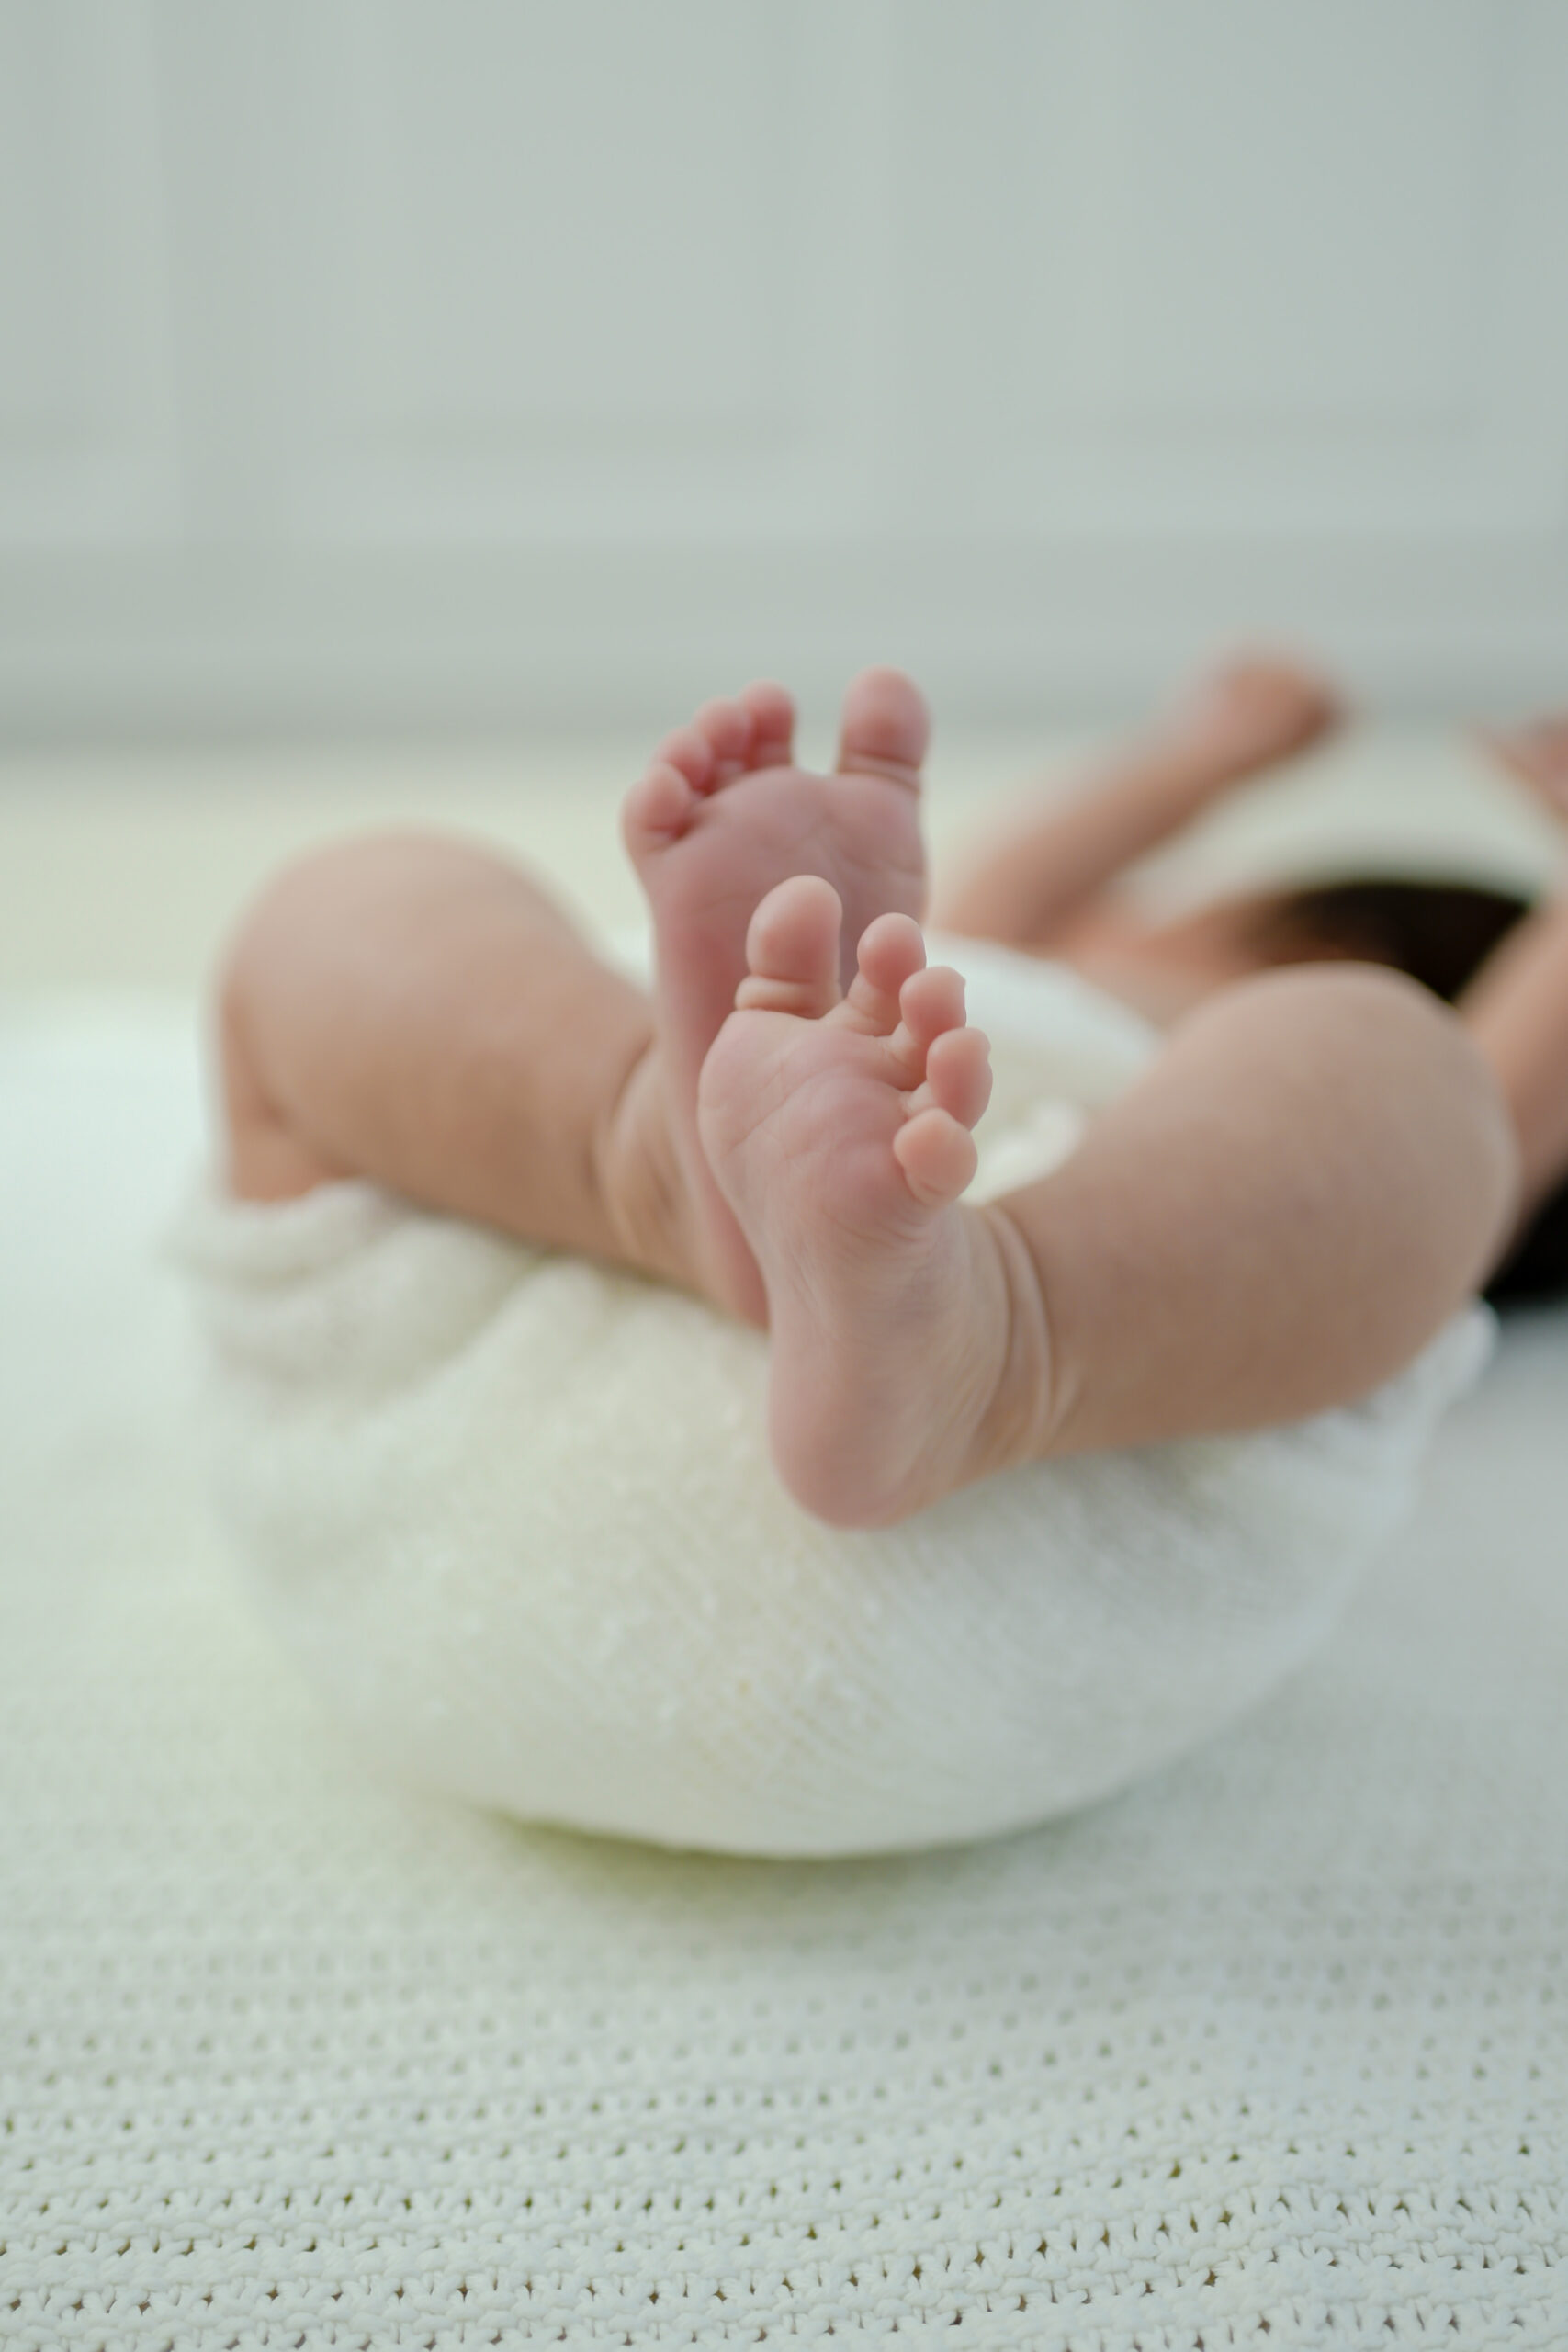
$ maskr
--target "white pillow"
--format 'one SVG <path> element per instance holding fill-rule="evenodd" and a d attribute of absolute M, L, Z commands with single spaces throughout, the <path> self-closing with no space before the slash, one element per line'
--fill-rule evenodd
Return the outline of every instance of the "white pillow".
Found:
<path fill-rule="evenodd" d="M 1359 1406 L 1275 1431 L 1039 1465 L 1002 1476 L 890 1531 L 836 1532 L 803 1514 L 774 1479 L 764 1442 L 765 1340 L 678 1293 L 416 1211 L 367 1185 L 341 1184 L 276 1209 L 200 1202 L 180 1237 L 213 1354 L 209 1435 L 220 1505 L 264 1611 L 328 1702 L 394 1770 L 525 1817 L 682 1845 L 778 1856 L 910 1848 L 1005 1830 L 1086 1803 L 1173 1757 L 1248 1706 L 1312 1649 L 1408 1499 L 1416 1462 L 1438 1417 L 1485 1357 L 1491 1324 L 1482 1309 L 1463 1316 L 1398 1380 Z M 932 943 L 967 971 L 972 1018 L 991 1032 L 998 1083 L 982 1130 L 980 1191 L 1003 1191 L 1070 1150 L 1085 1110 L 1121 1090 L 1154 1049 L 1149 1032 L 1068 974 L 966 943 Z"/>

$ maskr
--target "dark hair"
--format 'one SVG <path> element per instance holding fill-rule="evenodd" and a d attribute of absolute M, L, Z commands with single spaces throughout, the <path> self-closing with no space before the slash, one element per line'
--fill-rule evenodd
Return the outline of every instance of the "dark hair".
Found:
<path fill-rule="evenodd" d="M 1525 899 L 1492 888 L 1444 881 L 1414 882 L 1399 879 L 1356 879 L 1306 888 L 1291 894 L 1270 910 L 1267 925 L 1271 943 L 1287 954 L 1292 943 L 1390 966 L 1408 974 L 1452 1004 L 1499 943 L 1532 909 Z M 1504 1265 L 1494 1275 L 1485 1295 L 1494 1305 L 1536 1300 L 1568 1293 L 1568 1187 L 1566 1181 L 1544 1204 Z"/>

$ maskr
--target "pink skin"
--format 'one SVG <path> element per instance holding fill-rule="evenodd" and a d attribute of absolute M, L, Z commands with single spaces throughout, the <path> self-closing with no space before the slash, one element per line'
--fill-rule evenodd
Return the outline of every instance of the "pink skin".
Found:
<path fill-rule="evenodd" d="M 1235 653 L 1200 674 L 1175 705 L 1165 725 L 1169 737 L 1203 750 L 1217 790 L 1291 758 L 1337 729 L 1344 722 L 1345 706 L 1330 681 L 1287 655 L 1258 650 Z"/>
<path fill-rule="evenodd" d="M 885 914 L 863 933 L 848 994 L 840 991 L 840 907 L 833 889 L 805 876 L 780 884 L 758 906 L 746 942 L 750 970 L 701 1073 L 700 1129 L 708 1159 L 762 1272 L 772 1331 L 770 1414 L 773 1456 L 784 1481 L 805 1507 L 841 1526 L 889 1523 L 979 1474 L 1007 1344 L 1007 1294 L 993 1234 L 981 1215 L 955 1205 L 976 1164 L 971 1131 L 990 1095 L 988 1048 L 982 1033 L 964 1027 L 963 979 L 952 970 L 927 967 L 919 929 L 908 916 Z"/>
<path fill-rule="evenodd" d="M 1548 813 L 1561 821 L 1568 821 L 1568 715 L 1554 714 L 1509 729 L 1481 729 L 1479 740 L 1543 806 Z"/>
<path fill-rule="evenodd" d="M 1070 797 L 1028 798 L 972 850 L 941 893 L 935 919 L 946 929 L 1077 961 L 1079 954 L 1161 953 L 1162 942 L 1119 900 L 1116 886 L 1134 863 L 1186 830 L 1205 810 L 1248 778 L 1309 748 L 1338 727 L 1343 708 L 1328 682 L 1281 655 L 1239 654 L 1197 679 L 1146 733 L 1116 750 Z"/>
<path fill-rule="evenodd" d="M 243 1198 L 284 1199 L 356 1173 L 434 1208 L 685 1284 L 773 1326 L 770 1415 L 779 1472 L 805 1508 L 846 1527 L 888 1523 L 1011 1463 L 1287 1419 L 1362 1393 L 1412 1355 L 1495 1257 L 1523 1182 L 1550 1182 L 1567 1162 L 1568 925 L 1546 908 L 1465 1003 L 1470 1035 L 1412 985 L 1364 970 L 1278 972 L 1213 990 L 1140 1081 L 1091 1122 L 1078 1150 L 1048 1178 L 979 1209 L 962 1202 L 988 1081 L 984 1039 L 964 1027 L 961 983 L 922 966 L 918 786 L 925 708 L 906 680 L 882 671 L 850 689 L 839 773 L 823 778 L 787 766 L 789 703 L 776 687 L 706 708 L 630 796 L 626 830 L 658 925 L 661 992 L 654 1003 L 600 962 L 524 873 L 468 845 L 405 834 L 333 846 L 289 869 L 258 900 L 229 953 L 220 993 L 231 1183 Z M 1057 905 L 1106 885 L 1129 849 L 1172 830 L 1202 781 L 1202 763 L 1165 744 L 1140 756 L 1095 808 L 1034 824 L 1031 892 Z M 991 869 L 996 882 L 1015 876 L 1027 839 Z M 843 901 L 858 951 L 844 979 Z"/>
<path fill-rule="evenodd" d="M 767 1299 L 755 1259 L 705 1159 L 697 1133 L 697 1086 L 705 1057 L 731 1010 L 747 970 L 747 926 L 759 902 L 776 883 L 798 875 L 829 882 L 843 908 L 844 980 L 852 975 L 854 948 L 868 924 L 889 910 L 919 917 L 927 888 L 919 820 L 919 771 L 930 732 L 925 703 L 912 684 L 895 670 L 873 669 L 858 675 L 845 696 L 836 771 L 824 776 L 791 765 L 794 711 L 789 695 L 777 684 L 752 684 L 739 698 L 705 703 L 690 724 L 668 737 L 624 805 L 623 836 L 649 899 L 656 935 L 655 1055 L 637 1078 L 634 1108 L 639 1121 L 647 1088 L 658 1087 L 694 1217 L 700 1285 L 741 1317 L 761 1324 Z"/>

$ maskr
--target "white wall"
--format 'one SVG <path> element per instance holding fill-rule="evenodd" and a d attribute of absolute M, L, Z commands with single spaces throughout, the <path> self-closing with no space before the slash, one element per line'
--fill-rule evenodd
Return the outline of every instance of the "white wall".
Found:
<path fill-rule="evenodd" d="M 133 728 L 623 718 L 770 667 L 821 692 L 862 658 L 906 659 L 966 715 L 1086 707 L 1142 692 L 1219 631 L 1284 630 L 1325 646 L 1372 692 L 1430 707 L 1568 694 L 1568 16 L 1556 0 L 0 0 L 0 726 L 14 734 Z"/>

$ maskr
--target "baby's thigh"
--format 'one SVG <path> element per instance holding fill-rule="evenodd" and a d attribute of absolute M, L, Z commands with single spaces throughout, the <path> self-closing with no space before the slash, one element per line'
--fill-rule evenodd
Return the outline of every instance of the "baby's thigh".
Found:
<path fill-rule="evenodd" d="M 330 1182 L 338 1181 L 357 1171 L 332 1165 L 296 1131 L 286 1114 L 270 1100 L 243 1028 L 225 1003 L 220 1009 L 219 1041 L 222 1177 L 228 1193 L 237 1200 L 269 1204 L 299 1198 Z"/>
<path fill-rule="evenodd" d="M 298 1197 L 323 1183 L 367 1171 L 320 1142 L 321 1120 L 310 1115 L 325 1099 L 345 1100 L 374 1082 L 377 1057 L 371 1047 L 384 1001 L 438 939 L 460 940 L 505 869 L 486 853 L 434 836 L 411 832 L 367 835 L 310 852 L 272 877 L 245 912 L 226 949 L 217 978 L 215 1017 L 228 1185 L 236 1198 L 272 1201 Z"/>

